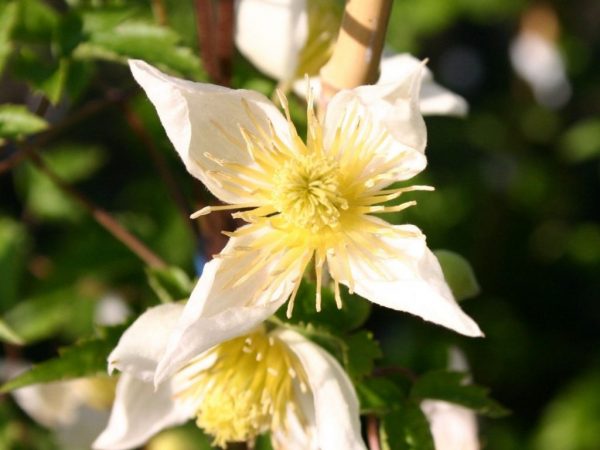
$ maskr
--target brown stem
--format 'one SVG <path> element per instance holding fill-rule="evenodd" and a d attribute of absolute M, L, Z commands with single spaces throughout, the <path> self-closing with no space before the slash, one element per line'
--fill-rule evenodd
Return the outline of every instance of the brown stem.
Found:
<path fill-rule="evenodd" d="M 59 188 L 91 214 L 94 219 L 117 239 L 121 242 L 149 266 L 159 268 L 166 267 L 166 263 L 120 224 L 107 212 L 96 205 L 68 184 L 46 165 L 42 158 L 33 150 L 30 150 L 27 155 L 34 165 L 54 182 Z"/>
<path fill-rule="evenodd" d="M 367 416 L 367 431 L 368 445 L 370 450 L 381 450 L 379 431 L 379 425 L 376 416 L 371 414 Z"/>
<path fill-rule="evenodd" d="M 116 103 L 122 102 L 130 96 L 132 92 L 119 93 L 111 92 L 107 98 L 100 100 L 95 100 L 90 102 L 60 122 L 43 132 L 33 137 L 31 141 L 20 146 L 19 150 L 0 162 L 0 174 L 12 169 L 29 156 L 29 153 L 46 144 L 63 131 L 68 128 Z M 3 151 L 8 149 L 10 144 L 6 144 L 0 148 Z"/>
<path fill-rule="evenodd" d="M 195 8 L 199 49 L 204 67 L 211 78 L 214 80 L 219 80 L 219 70 L 217 58 L 214 51 L 215 50 L 214 35 L 215 37 L 213 22 L 214 14 L 211 0 L 195 0 Z"/>
<path fill-rule="evenodd" d="M 234 0 L 220 0 L 218 4 L 218 16 L 216 53 L 219 71 L 217 81 L 220 85 L 229 86 L 231 85 L 232 66 L 231 62 L 234 50 L 233 36 L 234 22 Z"/>
<path fill-rule="evenodd" d="M 186 225 L 197 238 L 198 232 L 189 218 L 191 211 L 183 193 L 175 178 L 169 170 L 168 165 L 164 157 L 155 144 L 153 139 L 148 132 L 139 116 L 131 106 L 128 101 L 124 101 L 119 106 L 129 126 L 148 152 L 161 178 L 165 184 L 179 211 Z"/>
<path fill-rule="evenodd" d="M 376 368 L 373 372 L 373 376 L 400 375 L 404 376 L 413 382 L 417 381 L 418 377 L 413 371 L 405 367 L 399 366 L 390 366 L 386 367 L 382 367 Z"/>
<path fill-rule="evenodd" d="M 321 70 L 322 97 L 321 104 L 325 106 L 327 102 L 338 90 L 352 88 L 361 85 L 374 83 L 377 78 L 381 56 L 392 4 L 392 0 L 348 0 L 346 5 L 338 38 L 332 57 Z"/>

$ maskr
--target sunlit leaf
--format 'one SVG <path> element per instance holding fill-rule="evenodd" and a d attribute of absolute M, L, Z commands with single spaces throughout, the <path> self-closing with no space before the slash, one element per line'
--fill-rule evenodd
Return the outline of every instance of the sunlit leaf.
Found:
<path fill-rule="evenodd" d="M 453 293 L 455 298 L 459 301 L 473 297 L 479 294 L 480 288 L 470 263 L 463 257 L 457 253 L 446 250 L 435 250 L 435 255 L 438 259 L 442 268 L 445 278 Z"/>
<path fill-rule="evenodd" d="M 42 118 L 29 111 L 24 105 L 5 104 L 0 106 L 0 140 L 3 138 L 16 138 L 35 133 L 44 130 L 47 126 L 47 122 Z"/>

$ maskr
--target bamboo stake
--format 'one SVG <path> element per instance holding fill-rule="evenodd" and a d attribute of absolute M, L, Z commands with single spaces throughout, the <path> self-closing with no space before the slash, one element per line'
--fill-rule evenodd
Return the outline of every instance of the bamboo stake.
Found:
<path fill-rule="evenodd" d="M 321 97 L 321 106 L 325 106 L 328 101 L 338 90 L 352 88 L 366 84 L 374 84 L 377 80 L 381 56 L 392 4 L 392 0 L 348 0 L 346 6 L 337 42 L 332 57 L 320 72 L 322 90 Z"/>

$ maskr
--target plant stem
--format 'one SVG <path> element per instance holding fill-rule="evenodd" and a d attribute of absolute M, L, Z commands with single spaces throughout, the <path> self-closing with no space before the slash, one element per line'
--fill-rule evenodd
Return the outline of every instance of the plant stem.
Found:
<path fill-rule="evenodd" d="M 232 66 L 231 62 L 234 50 L 233 38 L 234 22 L 234 4 L 233 0 L 220 0 L 218 4 L 217 33 L 216 54 L 219 70 L 217 81 L 220 85 L 227 86 L 231 85 Z"/>
<path fill-rule="evenodd" d="M 163 0 L 151 0 L 152 10 L 158 24 L 164 26 L 168 24 L 168 18 L 167 14 L 166 7 Z"/>
<path fill-rule="evenodd" d="M 338 38 L 332 57 L 321 70 L 321 77 L 322 93 L 321 104 L 325 106 L 327 102 L 337 91 L 367 84 L 373 84 L 377 79 L 383 45 L 392 4 L 392 0 L 348 0 L 346 5 Z"/>
<path fill-rule="evenodd" d="M 380 440 L 379 433 L 379 426 L 378 421 L 375 415 L 371 414 L 367 416 L 367 429 L 368 445 L 370 450 L 381 450 Z"/>
<path fill-rule="evenodd" d="M 195 0 L 195 8 L 198 40 L 198 44 L 201 57 L 204 67 L 211 79 L 216 80 L 219 76 L 219 71 L 218 62 L 214 50 L 215 50 L 213 22 L 214 14 L 212 0 Z"/>
<path fill-rule="evenodd" d="M 96 205 L 62 179 L 51 169 L 46 164 L 40 156 L 33 150 L 26 153 L 29 158 L 36 167 L 47 176 L 64 192 L 76 202 L 89 212 L 96 221 L 116 238 L 121 242 L 150 267 L 162 268 L 167 266 L 165 262 L 137 238 L 128 231 L 120 224 L 107 212 Z"/>

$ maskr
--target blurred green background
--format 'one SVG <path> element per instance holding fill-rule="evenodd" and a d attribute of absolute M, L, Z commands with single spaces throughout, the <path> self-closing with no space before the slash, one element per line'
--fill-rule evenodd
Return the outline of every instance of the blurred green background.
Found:
<path fill-rule="evenodd" d="M 483 292 L 462 305 L 487 334 L 485 339 L 471 340 L 390 310 L 375 309 L 368 326 L 382 342 L 387 360 L 421 371 L 436 365 L 449 342 L 465 350 L 475 381 L 491 388 L 494 397 L 513 411 L 508 418 L 480 422 L 484 449 L 589 450 L 600 449 L 600 224 L 600 4 L 597 0 L 557 1 L 537 5 L 523 0 L 395 0 L 387 40 L 392 49 L 428 59 L 437 82 L 467 98 L 471 109 L 467 118 L 427 117 L 429 167 L 415 182 L 435 185 L 436 193 L 415 193 L 419 205 L 398 218 L 423 228 L 431 248 L 457 251 L 471 262 Z M 21 105 L 45 118 L 49 127 L 42 140 L 7 140 L 0 148 L 0 313 L 30 345 L 4 344 L 4 356 L 37 361 L 54 354 L 56 348 L 92 331 L 94 310 L 101 298 L 118 293 L 136 312 L 157 301 L 147 286 L 144 265 L 28 160 L 12 162 L 23 148 L 34 144 L 52 171 L 111 214 L 169 264 L 181 266 L 191 278 L 215 239 L 207 222 L 201 231 L 212 240 L 197 241 L 197 230 L 178 207 L 159 170 L 168 170 L 189 206 L 209 201 L 208 193 L 183 168 L 164 133 L 152 106 L 139 91 L 123 61 L 137 56 L 188 79 L 208 80 L 200 62 L 192 1 L 58 1 L 26 0 L 0 3 L 0 103 Z M 535 95 L 530 83 L 517 76 L 509 54 L 511 47 L 524 32 L 536 32 L 562 54 L 571 95 L 554 91 L 547 102 Z M 52 448 L 38 429 L 4 397 L 0 404 L 0 442 L 11 448 Z M 44 123 L 18 110 L 1 109 L 0 129 L 5 137 L 18 138 L 43 129 Z M 236 53 L 233 60 L 233 86 L 257 89 L 269 94 L 275 85 Z M 2 114 L 24 114 L 17 133 L 3 123 Z M 301 112 L 301 101 L 293 101 L 293 109 Z"/>

